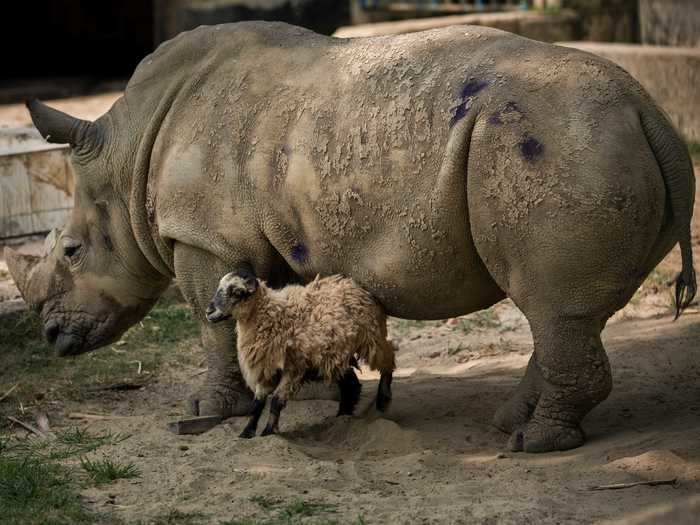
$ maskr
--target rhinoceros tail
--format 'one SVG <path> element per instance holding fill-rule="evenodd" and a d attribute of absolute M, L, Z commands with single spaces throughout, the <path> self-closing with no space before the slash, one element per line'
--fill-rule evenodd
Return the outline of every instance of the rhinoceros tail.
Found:
<path fill-rule="evenodd" d="M 697 291 L 696 276 L 693 265 L 693 255 L 691 243 L 691 224 L 695 195 L 695 180 L 692 163 L 688 150 L 667 118 L 661 111 L 655 108 L 647 113 L 642 113 L 641 118 L 642 127 L 660 168 L 671 205 L 675 233 L 681 246 L 682 268 L 675 281 L 675 294 L 676 318 L 692 303 Z"/>

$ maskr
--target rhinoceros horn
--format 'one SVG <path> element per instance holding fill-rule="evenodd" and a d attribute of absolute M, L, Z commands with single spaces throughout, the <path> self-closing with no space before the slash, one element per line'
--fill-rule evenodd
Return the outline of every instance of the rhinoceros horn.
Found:
<path fill-rule="evenodd" d="M 101 133 L 98 124 L 76 118 L 46 105 L 37 100 L 33 100 L 26 103 L 33 122 L 40 133 L 48 142 L 62 144 L 67 143 L 77 149 L 90 149 L 98 145 Z"/>
<path fill-rule="evenodd" d="M 4 255 L 7 262 L 8 268 L 22 296 L 31 308 L 39 308 L 45 299 L 45 294 L 39 293 L 39 290 L 47 284 L 43 279 L 37 279 L 35 274 L 38 266 L 42 258 L 37 256 L 22 254 L 8 247 L 4 248 Z"/>

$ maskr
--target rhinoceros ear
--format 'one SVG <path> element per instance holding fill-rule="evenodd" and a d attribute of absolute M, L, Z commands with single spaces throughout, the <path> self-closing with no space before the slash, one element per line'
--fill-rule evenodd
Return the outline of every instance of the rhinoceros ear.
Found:
<path fill-rule="evenodd" d="M 33 122 L 40 133 L 49 143 L 68 144 L 77 149 L 90 149 L 98 146 L 100 135 L 98 125 L 92 122 L 76 118 L 46 105 L 37 100 L 33 100 L 26 103 Z"/>

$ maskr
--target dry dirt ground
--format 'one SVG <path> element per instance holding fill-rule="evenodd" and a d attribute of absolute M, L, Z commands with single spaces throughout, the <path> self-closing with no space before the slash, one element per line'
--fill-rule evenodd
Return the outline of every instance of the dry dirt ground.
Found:
<path fill-rule="evenodd" d="M 166 424 L 182 414 L 185 396 L 204 377 L 197 365 L 203 357 L 202 348 L 192 343 L 190 364 L 162 367 L 157 377 L 141 390 L 114 392 L 79 402 L 66 402 L 51 418 L 61 426 L 69 412 L 108 414 L 114 419 L 78 423 L 93 430 L 128 433 L 129 439 L 99 449 L 94 455 L 137 464 L 141 477 L 83 491 L 90 508 L 130 523 L 160 519 L 164 514 L 203 524 L 250 517 L 249 523 L 268 523 L 271 502 L 307 501 L 325 503 L 336 511 L 304 519 L 316 523 L 591 523 L 611 521 L 629 523 L 700 523 L 700 310 L 696 304 L 676 322 L 672 322 L 669 280 L 679 266 L 678 252 L 673 252 L 647 281 L 632 302 L 609 323 L 603 337 L 612 365 L 615 387 L 610 397 L 584 420 L 589 442 L 577 450 L 537 455 L 507 452 L 506 437 L 489 424 L 496 408 L 508 398 L 523 372 L 533 346 L 526 320 L 508 300 L 487 311 L 442 322 L 391 321 L 390 334 L 399 346 L 398 370 L 394 384 L 394 403 L 385 418 L 369 410 L 377 382 L 372 374 L 362 373 L 364 392 L 357 415 L 335 418 L 336 404 L 330 401 L 293 401 L 283 414 L 280 436 L 244 440 L 237 437 L 245 421 L 237 417 L 200 436 L 178 436 L 166 431 Z M 591 486 L 675 478 L 677 484 L 592 492 Z M 695 238 L 696 267 L 700 269 L 699 212 L 696 203 Z M 666 508 L 684 503 L 681 514 L 665 515 Z"/>

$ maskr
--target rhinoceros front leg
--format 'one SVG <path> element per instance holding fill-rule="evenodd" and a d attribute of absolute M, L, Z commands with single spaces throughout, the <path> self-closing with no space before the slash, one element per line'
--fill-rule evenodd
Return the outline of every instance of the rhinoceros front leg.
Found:
<path fill-rule="evenodd" d="M 176 244 L 174 250 L 176 278 L 184 296 L 192 308 L 193 313 L 200 323 L 203 347 L 206 353 L 207 375 L 202 386 L 189 400 L 189 412 L 194 415 L 218 415 L 226 417 L 248 414 L 252 408 L 253 396 L 245 383 L 238 366 L 236 346 L 237 342 L 234 321 L 211 324 L 206 320 L 205 311 L 222 275 L 236 269 L 234 265 L 226 264 L 208 252 L 186 245 Z"/>

